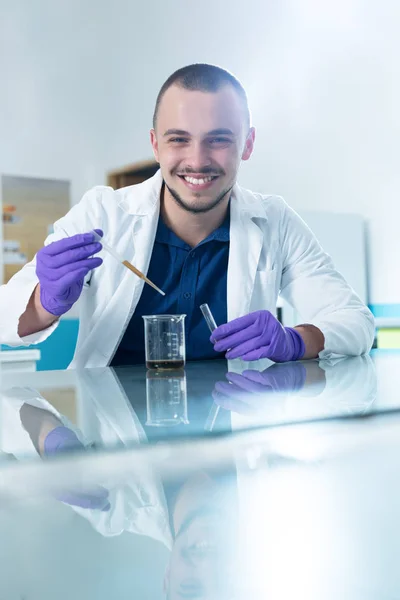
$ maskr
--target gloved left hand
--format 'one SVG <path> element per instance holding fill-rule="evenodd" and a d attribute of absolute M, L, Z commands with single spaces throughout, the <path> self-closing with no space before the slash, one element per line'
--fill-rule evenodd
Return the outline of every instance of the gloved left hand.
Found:
<path fill-rule="evenodd" d="M 258 360 L 262 358 L 267 358 L 275 362 L 285 362 L 299 360 L 305 355 L 305 345 L 303 339 L 297 331 L 288 327 L 284 327 L 269 311 L 261 310 L 236 319 L 218 327 L 213 331 L 210 340 L 214 345 L 215 352 L 226 352 L 226 359 L 240 358 L 246 361 Z"/>
<path fill-rule="evenodd" d="M 304 387 L 307 372 L 303 364 L 299 363 L 273 365 L 262 372 L 254 370 L 245 370 L 241 374 L 230 372 L 226 373 L 226 381 L 216 381 L 212 395 L 215 403 L 225 409 L 240 413 L 250 413 L 256 410 L 268 408 L 270 398 L 281 398 L 280 394 L 297 392 Z"/>
<path fill-rule="evenodd" d="M 110 504 L 108 500 L 109 492 L 103 486 L 94 486 L 89 489 L 81 490 L 68 490 L 58 495 L 57 499 L 65 503 L 83 508 L 92 509 L 97 509 L 102 511 L 106 511 L 110 510 Z M 84 450 L 84 447 L 72 430 L 63 426 L 59 426 L 52 430 L 46 437 L 44 441 L 44 454 L 47 456 L 52 456 L 63 453 L 74 451 Z"/>
<path fill-rule="evenodd" d="M 233 390 L 238 392 L 238 394 L 256 394 L 265 395 L 269 393 L 290 393 L 301 390 L 304 386 L 307 373 L 306 369 L 302 363 L 292 363 L 288 364 L 277 364 L 269 367 L 263 371 L 251 370 L 244 370 L 241 374 L 227 371 L 226 376 L 228 382 L 218 381 L 215 385 L 214 390 L 222 393 L 231 394 Z"/>

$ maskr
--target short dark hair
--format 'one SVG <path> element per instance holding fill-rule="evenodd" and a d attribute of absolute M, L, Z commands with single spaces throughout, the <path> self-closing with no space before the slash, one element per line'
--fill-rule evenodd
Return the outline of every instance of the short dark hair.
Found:
<path fill-rule="evenodd" d="M 196 63 L 179 69 L 172 74 L 168 78 L 162 86 L 157 97 L 153 118 L 153 126 L 155 129 L 160 104 L 165 92 L 174 84 L 181 86 L 185 89 L 194 91 L 215 92 L 225 85 L 231 85 L 237 93 L 242 101 L 245 111 L 247 125 L 250 126 L 250 112 L 246 93 L 240 81 L 230 72 L 220 67 L 214 65 L 202 63 Z"/>

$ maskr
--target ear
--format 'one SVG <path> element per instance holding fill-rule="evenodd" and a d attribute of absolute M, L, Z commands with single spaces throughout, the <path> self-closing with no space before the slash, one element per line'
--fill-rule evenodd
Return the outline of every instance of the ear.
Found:
<path fill-rule="evenodd" d="M 151 128 L 150 133 L 150 139 L 153 150 L 153 152 L 156 162 L 159 163 L 158 144 L 158 143 L 155 130 Z"/>
<path fill-rule="evenodd" d="M 255 128 L 251 127 L 247 136 L 244 148 L 241 159 L 244 161 L 248 160 L 251 156 L 253 151 L 255 140 Z"/>

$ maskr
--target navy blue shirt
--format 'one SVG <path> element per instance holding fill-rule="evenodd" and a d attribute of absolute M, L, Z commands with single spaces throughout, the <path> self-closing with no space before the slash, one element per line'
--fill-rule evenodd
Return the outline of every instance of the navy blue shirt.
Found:
<path fill-rule="evenodd" d="M 186 354 L 187 360 L 197 360 L 222 358 L 225 354 L 215 352 L 210 340 L 210 332 L 199 307 L 204 303 L 208 304 L 218 325 L 227 323 L 227 271 L 228 267 L 230 214 L 229 208 L 224 223 L 193 249 L 172 232 L 164 223 L 160 216 L 147 277 L 165 292 L 164 298 L 150 286 L 145 284 L 139 302 L 111 363 L 112 366 L 137 364 L 145 362 L 144 339 L 144 323 L 141 315 L 162 314 L 186 314 L 185 324 Z"/>

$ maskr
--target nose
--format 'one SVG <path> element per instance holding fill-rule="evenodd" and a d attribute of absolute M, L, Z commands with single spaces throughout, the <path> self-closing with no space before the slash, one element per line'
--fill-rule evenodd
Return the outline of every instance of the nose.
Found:
<path fill-rule="evenodd" d="M 201 173 L 204 168 L 209 168 L 211 164 L 211 159 L 208 148 L 200 142 L 193 142 L 190 147 L 190 149 L 187 158 L 187 167 L 191 169 L 194 172 Z"/>

